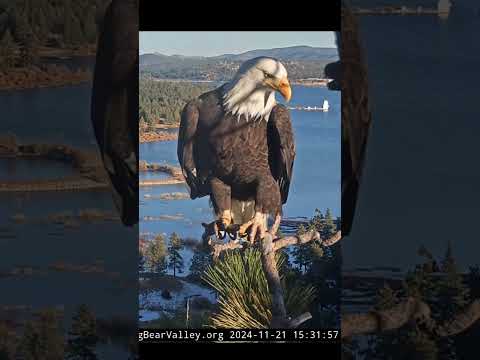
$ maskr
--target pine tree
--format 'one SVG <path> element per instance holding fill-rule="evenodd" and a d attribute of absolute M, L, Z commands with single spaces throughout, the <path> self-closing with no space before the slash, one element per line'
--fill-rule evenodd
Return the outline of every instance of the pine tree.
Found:
<path fill-rule="evenodd" d="M 38 319 L 28 321 L 18 348 L 17 354 L 21 359 L 28 360 L 46 359 L 51 360 L 64 360 L 64 341 L 62 332 L 60 329 L 59 321 L 56 312 L 52 310 L 41 311 Z"/>
<path fill-rule="evenodd" d="M 69 332 L 69 337 L 67 347 L 66 359 L 77 360 L 96 360 L 97 356 L 95 352 L 95 348 L 99 340 L 97 335 L 96 324 L 96 319 L 94 315 L 90 310 L 87 305 L 80 305 L 75 316 L 73 318 L 71 329 Z"/>
<path fill-rule="evenodd" d="M 19 65 L 23 67 L 27 67 L 32 65 L 36 62 L 38 58 L 37 49 L 35 45 L 35 41 L 32 29 L 30 25 L 26 19 L 17 18 L 17 22 L 16 37 L 18 40 L 20 53 L 19 58 Z"/>
<path fill-rule="evenodd" d="M 145 253 L 145 262 L 147 267 L 150 271 L 155 272 L 160 274 L 164 274 L 167 266 L 166 261 L 167 253 L 167 249 L 165 243 L 165 238 L 159 234 L 153 240 L 148 243 Z"/>
<path fill-rule="evenodd" d="M 78 37 L 77 20 L 73 11 L 72 4 L 72 0 L 65 0 L 63 4 L 63 44 L 69 46 L 75 44 Z"/>
<path fill-rule="evenodd" d="M 17 350 L 18 357 L 19 357 L 25 360 L 35 360 L 40 358 L 41 354 L 42 344 L 40 344 L 40 337 L 37 329 L 33 320 L 29 320 L 25 325 L 24 331 Z"/>
<path fill-rule="evenodd" d="M 91 6 L 88 12 L 85 17 L 85 21 L 84 28 L 85 39 L 88 43 L 92 44 L 96 42 L 97 33 L 96 22 L 95 24 L 96 16 L 95 9 Z"/>
<path fill-rule="evenodd" d="M 204 247 L 198 247 L 194 250 L 194 254 L 191 261 L 190 270 L 191 275 L 199 280 L 205 271 L 212 263 L 212 257 L 211 253 L 209 249 Z"/>
<path fill-rule="evenodd" d="M 58 316 L 56 311 L 48 309 L 49 310 L 43 310 L 39 315 L 38 325 L 41 338 L 41 343 L 44 344 L 43 348 L 44 356 L 43 358 L 51 360 L 64 360 L 64 341 L 63 330 L 60 325 Z"/>
<path fill-rule="evenodd" d="M 456 264 L 453 256 L 453 252 L 452 248 L 451 243 L 452 242 L 448 241 L 447 248 L 444 259 L 443 258 L 442 265 L 442 271 L 446 273 L 455 272 L 456 272 Z"/>
<path fill-rule="evenodd" d="M 14 337 L 10 334 L 8 326 L 4 323 L 0 323 L 0 360 L 10 360 L 12 357 L 11 353 L 13 348 L 14 342 L 15 341 Z"/>
<path fill-rule="evenodd" d="M 334 219 L 330 209 L 328 207 L 325 214 L 325 217 L 324 226 L 322 230 L 323 232 L 322 237 L 327 238 L 328 238 L 334 235 L 337 231 L 337 226 Z"/>
<path fill-rule="evenodd" d="M 306 273 L 309 269 L 311 265 L 313 260 L 313 256 L 311 244 L 307 243 L 308 244 L 301 244 L 293 246 L 292 254 L 294 258 L 293 262 L 302 272 Z M 307 231 L 306 227 L 302 224 L 297 228 L 297 235 L 302 235 Z"/>
<path fill-rule="evenodd" d="M 315 213 L 309 223 L 309 229 L 314 229 L 317 231 L 321 232 L 321 231 L 323 227 L 325 218 L 321 211 L 317 208 L 316 210 L 315 208 Z"/>
<path fill-rule="evenodd" d="M 36 31 L 35 31 L 37 38 L 42 45 L 46 42 L 49 32 L 49 27 L 47 17 L 45 12 L 45 8 L 38 8 L 37 13 L 36 11 L 35 19 Z"/>
<path fill-rule="evenodd" d="M 7 71 L 12 68 L 15 67 L 18 61 L 18 46 L 15 42 L 13 38 L 9 29 L 7 29 L 3 36 L 0 47 L 0 71 Z"/>
<path fill-rule="evenodd" d="M 176 277 L 177 270 L 180 274 L 183 272 L 184 264 L 183 259 L 179 251 L 183 249 L 182 241 L 179 236 L 175 232 L 170 235 L 170 244 L 168 248 L 169 256 L 168 268 L 173 269 L 174 277 Z"/>
<path fill-rule="evenodd" d="M 438 300 L 438 309 L 443 319 L 448 319 L 461 310 L 469 303 L 469 290 L 464 282 L 462 274 L 457 271 L 457 268 L 453 254 L 451 243 L 449 242 L 444 260 L 442 262 L 442 271 L 444 275 L 440 280 L 435 289 L 435 295 Z"/>

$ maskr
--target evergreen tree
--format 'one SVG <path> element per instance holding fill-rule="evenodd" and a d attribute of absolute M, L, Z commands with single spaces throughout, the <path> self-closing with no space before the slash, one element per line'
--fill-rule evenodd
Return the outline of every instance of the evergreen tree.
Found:
<path fill-rule="evenodd" d="M 167 249 L 165 243 L 165 239 L 162 234 L 158 234 L 153 240 L 148 243 L 145 253 L 145 263 L 147 267 L 151 272 L 155 272 L 160 274 L 164 274 L 167 266 L 166 261 L 167 253 Z"/>
<path fill-rule="evenodd" d="M 328 207 L 325 214 L 325 217 L 324 226 L 322 230 L 322 237 L 327 238 L 328 238 L 334 235 L 337 231 L 337 226 L 334 219 L 330 209 Z"/>
<path fill-rule="evenodd" d="M 60 360 L 64 360 L 64 344 L 63 333 L 61 330 L 56 312 L 53 310 L 45 310 L 40 313 L 38 319 L 28 321 L 18 348 L 17 353 L 18 357 L 25 360 L 38 360 L 36 359 Z"/>
<path fill-rule="evenodd" d="M 24 331 L 17 350 L 18 357 L 27 360 L 35 360 L 40 358 L 41 354 L 42 344 L 40 344 L 40 337 L 38 331 L 32 319 L 25 324 Z"/>
<path fill-rule="evenodd" d="M 195 248 L 193 257 L 192 258 L 190 268 L 190 272 L 192 276 L 198 279 L 203 275 L 205 271 L 212 263 L 212 256 L 210 250 L 206 247 L 202 247 L 198 246 L 200 247 Z"/>
<path fill-rule="evenodd" d="M 183 259 L 180 252 L 183 248 L 182 242 L 179 236 L 175 232 L 170 235 L 170 244 L 168 248 L 169 257 L 168 268 L 173 269 L 174 277 L 176 277 L 177 270 L 180 274 L 183 272 L 184 264 Z"/>
<path fill-rule="evenodd" d="M 19 44 L 19 65 L 23 67 L 27 67 L 35 64 L 38 58 L 37 49 L 32 29 L 29 23 L 25 19 L 21 19 L 17 18 L 17 22 L 16 37 Z"/>
<path fill-rule="evenodd" d="M 315 213 L 311 220 L 310 221 L 308 227 L 309 231 L 311 229 L 315 229 L 315 230 L 320 232 L 320 234 L 324 225 L 325 219 L 325 218 L 321 211 L 319 209 L 315 209 Z"/>
<path fill-rule="evenodd" d="M 52 309 L 53 310 L 44 310 L 39 315 L 38 325 L 41 338 L 41 343 L 43 344 L 44 358 L 50 360 L 64 360 L 64 341 L 63 330 L 61 327 L 58 316 L 56 311 Z"/>
<path fill-rule="evenodd" d="M 440 314 L 441 318 L 445 319 L 449 319 L 464 308 L 469 302 L 469 290 L 464 282 L 463 275 L 457 271 L 457 267 L 453 255 L 451 244 L 449 241 L 445 257 L 442 263 L 442 271 L 444 275 L 439 282 L 435 289 L 434 295 L 438 301 L 436 303 L 436 309 Z"/>
<path fill-rule="evenodd" d="M 95 24 L 96 15 L 95 8 L 91 7 L 85 17 L 84 31 L 83 31 L 85 35 L 85 39 L 88 43 L 93 44 L 96 42 L 97 35 L 96 22 Z"/>
<path fill-rule="evenodd" d="M 456 264 L 454 259 L 453 254 L 451 243 L 452 242 L 448 241 L 447 248 L 444 259 L 443 258 L 442 265 L 442 271 L 446 273 L 456 272 Z"/>
<path fill-rule="evenodd" d="M 12 68 L 15 67 L 18 61 L 18 46 L 15 42 L 13 38 L 9 29 L 7 29 L 3 36 L 0 47 L 0 71 L 7 71 Z"/>
<path fill-rule="evenodd" d="M 42 45 L 46 42 L 49 32 L 49 26 L 47 22 L 47 17 L 45 11 L 45 7 L 43 8 L 39 7 L 35 15 L 36 29 L 35 33 L 38 40 Z"/>
<path fill-rule="evenodd" d="M 72 5 L 75 3 L 70 0 L 65 0 L 63 7 L 63 23 L 64 27 L 63 32 L 63 41 L 65 45 L 70 46 L 75 46 L 80 44 L 84 42 L 82 27 L 80 22 L 74 11 Z"/>
<path fill-rule="evenodd" d="M 15 340 L 11 333 L 9 332 L 9 328 L 4 322 L 0 323 L 0 360 L 8 360 L 12 359 L 12 349 L 14 348 L 14 344 Z"/>
<path fill-rule="evenodd" d="M 87 305 L 80 305 L 75 316 L 73 318 L 71 329 L 69 332 L 69 337 L 67 347 L 66 359 L 77 360 L 96 360 L 97 356 L 95 352 L 95 348 L 99 340 L 97 335 L 96 324 L 96 319 L 94 315 L 90 310 Z"/>
<path fill-rule="evenodd" d="M 309 270 L 313 260 L 313 256 L 312 248 L 310 242 L 305 244 L 301 244 L 293 246 L 292 254 L 294 258 L 293 262 L 299 269 L 301 271 L 305 273 Z M 297 230 L 297 235 L 303 235 L 307 230 L 305 226 L 302 223 Z"/>

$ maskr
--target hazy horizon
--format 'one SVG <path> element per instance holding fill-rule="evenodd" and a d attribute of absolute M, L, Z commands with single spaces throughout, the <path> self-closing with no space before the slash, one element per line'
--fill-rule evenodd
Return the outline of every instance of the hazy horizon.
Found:
<path fill-rule="evenodd" d="M 289 46 L 274 48 L 263 48 L 253 49 L 236 53 L 223 53 L 215 55 L 207 56 L 197 55 L 193 55 L 177 54 L 179 53 L 173 54 L 168 54 L 168 55 L 160 51 L 148 52 L 140 52 L 140 55 L 153 54 L 158 54 L 168 56 L 173 56 L 194 57 L 196 56 L 201 57 L 213 57 L 225 55 L 240 55 L 249 51 L 262 50 L 281 49 L 295 47 L 303 47 L 320 48 L 337 49 L 337 47 L 319 47 L 307 45 L 291 45 L 293 46 Z"/>
<path fill-rule="evenodd" d="M 335 40 L 335 33 L 327 31 L 319 31 L 313 32 L 309 31 L 287 32 L 256 31 L 218 32 L 190 32 L 186 31 L 182 32 L 160 32 L 139 32 L 139 55 L 157 53 L 170 56 L 174 55 L 189 56 L 212 57 L 227 54 L 240 54 L 254 50 L 281 48 L 285 48 L 297 46 L 306 46 L 318 48 L 337 48 Z"/>

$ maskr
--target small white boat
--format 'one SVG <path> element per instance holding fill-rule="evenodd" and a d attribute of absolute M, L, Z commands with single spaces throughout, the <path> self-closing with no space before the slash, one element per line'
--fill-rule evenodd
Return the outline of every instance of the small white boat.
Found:
<path fill-rule="evenodd" d="M 325 99 L 323 103 L 322 110 L 325 112 L 329 110 L 329 105 L 328 100 Z"/>

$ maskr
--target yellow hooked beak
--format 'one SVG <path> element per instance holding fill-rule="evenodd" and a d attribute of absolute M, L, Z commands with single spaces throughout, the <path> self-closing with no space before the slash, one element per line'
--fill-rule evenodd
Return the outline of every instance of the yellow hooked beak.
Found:
<path fill-rule="evenodd" d="M 287 102 L 290 101 L 292 93 L 291 89 L 290 84 L 287 78 L 283 78 L 283 79 L 277 81 L 273 81 L 268 84 L 275 90 L 279 91 L 284 98 Z"/>

